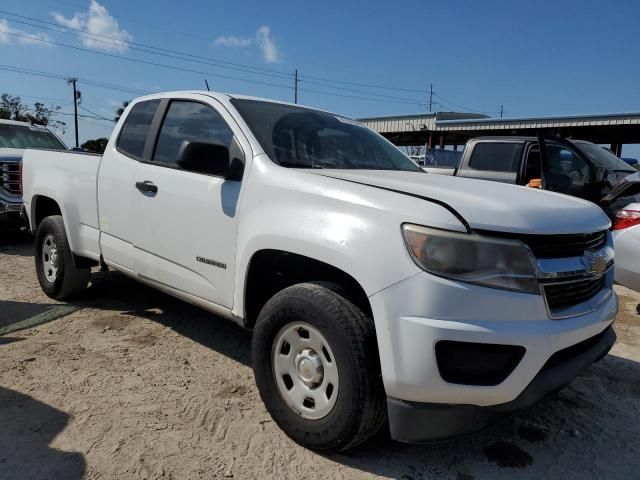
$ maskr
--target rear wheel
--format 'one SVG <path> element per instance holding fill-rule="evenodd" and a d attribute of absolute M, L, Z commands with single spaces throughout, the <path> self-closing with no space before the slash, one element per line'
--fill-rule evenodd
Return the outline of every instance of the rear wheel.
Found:
<path fill-rule="evenodd" d="M 303 283 L 284 289 L 269 300 L 259 315 L 254 332 L 252 351 L 254 373 L 260 394 L 273 419 L 293 440 L 308 448 L 329 451 L 345 450 L 364 441 L 376 433 L 386 421 L 385 395 L 381 380 L 376 340 L 372 320 L 340 293 L 339 286 L 323 283 Z"/>
<path fill-rule="evenodd" d="M 89 282 L 91 269 L 75 267 L 64 227 L 62 216 L 56 215 L 45 218 L 37 228 L 35 243 L 35 261 L 36 271 L 39 283 L 45 294 L 54 299 L 61 300 L 74 296 L 85 290 Z"/>

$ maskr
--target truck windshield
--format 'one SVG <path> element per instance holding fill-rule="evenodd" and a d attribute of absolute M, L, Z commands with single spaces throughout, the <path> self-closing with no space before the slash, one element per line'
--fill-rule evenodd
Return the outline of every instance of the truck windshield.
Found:
<path fill-rule="evenodd" d="M 7 148 L 24 149 L 28 148 L 45 149 L 66 150 L 65 145 L 60 141 L 50 132 L 46 128 L 34 126 L 30 126 L 0 123 L 0 148 Z"/>
<path fill-rule="evenodd" d="M 629 173 L 636 173 L 635 169 L 631 167 L 625 162 L 613 154 L 599 146 L 591 143 L 583 142 L 576 142 L 576 144 L 582 152 L 590 158 L 597 167 L 602 167 L 611 172 L 629 171 Z"/>
<path fill-rule="evenodd" d="M 419 167 L 389 142 L 354 120 L 340 116 L 305 108 L 255 100 L 235 99 L 233 103 L 254 134 L 267 155 L 276 163 L 284 167 L 303 168 L 393 170 L 423 172 Z"/>

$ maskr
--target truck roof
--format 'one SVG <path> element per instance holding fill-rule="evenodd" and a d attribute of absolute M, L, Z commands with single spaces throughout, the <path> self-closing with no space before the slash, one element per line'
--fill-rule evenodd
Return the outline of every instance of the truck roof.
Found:
<path fill-rule="evenodd" d="M 171 98 L 186 94 L 197 94 L 204 95 L 223 101 L 234 99 L 251 100 L 300 107 L 333 114 L 335 113 L 320 109 L 315 107 L 283 101 L 261 97 L 212 91 L 202 90 L 185 90 L 183 91 L 170 91 L 146 95 L 141 97 L 137 97 L 135 101 L 146 99 Z"/>
<path fill-rule="evenodd" d="M 490 141 L 513 142 L 537 142 L 539 137 L 533 136 L 486 136 L 474 137 L 468 141 Z M 574 143 L 592 143 L 584 140 L 572 139 L 567 139 Z M 545 140 L 553 140 L 549 138 L 545 138 Z"/>

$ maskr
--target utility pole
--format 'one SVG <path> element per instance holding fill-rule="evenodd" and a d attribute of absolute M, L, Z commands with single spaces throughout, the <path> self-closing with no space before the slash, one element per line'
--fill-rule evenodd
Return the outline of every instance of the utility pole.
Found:
<path fill-rule="evenodd" d="M 75 147 L 79 149 L 78 119 L 77 102 L 80 97 L 80 92 L 76 88 L 77 78 L 68 78 L 67 83 L 73 85 L 74 114 L 75 130 Z"/>
<path fill-rule="evenodd" d="M 503 105 L 501 105 L 500 112 L 500 118 L 503 118 Z"/>
<path fill-rule="evenodd" d="M 430 87 L 429 96 L 429 100 L 428 104 L 429 112 L 432 112 L 432 106 L 433 88 L 433 84 L 431 84 Z"/>
<path fill-rule="evenodd" d="M 298 75 L 298 71 L 299 70 L 295 69 L 294 78 L 294 103 L 297 104 L 298 102 L 298 82 L 299 84 Z"/>

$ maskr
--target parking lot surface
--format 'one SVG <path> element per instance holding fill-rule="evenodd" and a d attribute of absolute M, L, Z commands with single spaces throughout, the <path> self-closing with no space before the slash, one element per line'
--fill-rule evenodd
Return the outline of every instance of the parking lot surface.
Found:
<path fill-rule="evenodd" d="M 288 439 L 271 420 L 259 398 L 250 365 L 250 333 L 229 322 L 139 284 L 115 272 L 95 273 L 88 294 L 70 304 L 59 304 L 45 296 L 38 286 L 33 265 L 31 238 L 0 229 L 0 478 L 109 479 L 194 479 L 233 478 L 237 479 L 392 478 L 411 480 L 442 478 L 465 480 L 489 478 L 640 478 L 640 317 L 636 312 L 640 295 L 619 287 L 620 311 L 616 324 L 618 342 L 610 354 L 562 391 L 470 438 L 436 445 L 413 446 L 393 442 L 384 434 L 345 454 L 321 455 L 301 448 Z"/>

